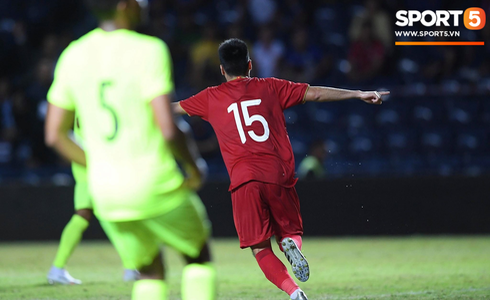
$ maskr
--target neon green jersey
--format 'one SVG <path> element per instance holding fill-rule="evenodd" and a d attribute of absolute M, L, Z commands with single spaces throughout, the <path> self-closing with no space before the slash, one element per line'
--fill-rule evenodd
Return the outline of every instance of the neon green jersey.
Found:
<path fill-rule="evenodd" d="M 48 94 L 48 102 L 64 109 L 75 111 L 80 121 L 80 128 L 87 160 L 87 166 L 89 190 L 94 202 L 94 210 L 100 218 L 111 221 L 121 221 L 142 219 L 165 213 L 180 204 L 180 197 L 173 196 L 183 182 L 183 177 L 179 170 L 172 154 L 155 121 L 150 103 L 155 97 L 173 92 L 171 59 L 167 46 L 161 40 L 124 29 L 108 32 L 99 28 L 90 32 L 78 40 L 71 43 L 61 55 L 56 68 L 54 81 Z"/>

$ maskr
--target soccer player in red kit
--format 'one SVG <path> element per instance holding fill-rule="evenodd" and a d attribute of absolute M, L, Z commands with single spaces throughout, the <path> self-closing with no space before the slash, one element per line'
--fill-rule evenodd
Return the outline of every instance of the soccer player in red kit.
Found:
<path fill-rule="evenodd" d="M 218 51 L 221 64 L 221 72 L 228 81 L 218 86 L 207 88 L 196 95 L 174 104 L 173 108 L 176 113 L 200 117 L 209 122 L 215 130 L 225 164 L 231 179 L 230 192 L 231 190 L 234 220 L 241 248 L 250 247 L 259 265 L 267 279 L 289 295 L 290 299 L 301 300 L 307 299 L 305 294 L 292 279 L 283 263 L 276 257 L 271 248 L 271 237 L 275 236 L 277 242 L 291 264 L 293 272 L 301 282 L 309 279 L 309 265 L 301 252 L 303 228 L 298 196 L 294 187 L 297 181 L 295 177 L 293 152 L 286 129 L 283 111 L 290 107 L 310 101 L 333 101 L 357 98 L 371 104 L 382 104 L 381 96 L 390 92 L 368 92 L 322 87 L 311 87 L 305 83 L 296 83 L 274 78 L 261 78 L 249 77 L 252 66 L 246 43 L 238 39 L 229 39 L 221 44 Z"/>

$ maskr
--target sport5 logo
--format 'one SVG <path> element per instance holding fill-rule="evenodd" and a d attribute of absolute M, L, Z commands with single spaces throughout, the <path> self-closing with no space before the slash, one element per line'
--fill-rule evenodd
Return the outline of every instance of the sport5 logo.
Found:
<path fill-rule="evenodd" d="M 467 8 L 464 14 L 464 24 L 467 29 L 474 30 L 478 30 L 483 29 L 486 23 L 486 15 L 484 10 L 480 8 L 477 7 Z"/>
<path fill-rule="evenodd" d="M 486 15 L 483 9 L 475 7 L 467 8 L 463 14 L 463 10 L 435 10 L 437 11 L 427 10 L 421 12 L 417 10 L 401 10 L 397 11 L 396 16 L 397 20 L 396 25 L 401 27 L 410 26 L 414 26 L 415 23 L 420 22 L 424 27 L 439 26 L 459 26 L 459 18 L 462 14 L 464 17 L 464 24 L 467 29 L 474 30 L 480 30 L 486 25 Z"/>

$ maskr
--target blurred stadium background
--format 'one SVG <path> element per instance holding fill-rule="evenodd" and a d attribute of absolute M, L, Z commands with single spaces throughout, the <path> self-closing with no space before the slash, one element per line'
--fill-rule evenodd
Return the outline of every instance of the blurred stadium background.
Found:
<path fill-rule="evenodd" d="M 273 76 L 312 84 L 361 89 L 389 89 L 392 95 L 380 106 L 369 106 L 354 101 L 298 106 L 285 112 L 300 181 L 297 187 L 301 200 L 306 235 L 326 236 L 434 234 L 489 234 L 490 158 L 490 25 L 479 31 L 466 30 L 460 22 L 461 41 L 486 41 L 485 47 L 394 47 L 395 13 L 398 9 L 436 10 L 480 7 L 490 14 L 490 1 L 329 0 L 149 0 L 149 21 L 139 31 L 162 38 L 170 47 L 174 63 L 177 99 L 183 99 L 210 85 L 222 83 L 216 47 L 226 38 L 237 37 L 248 42 L 254 66 L 253 76 Z M 98 25 L 80 0 L 0 0 L 0 242 L 22 240 L 56 240 L 73 212 L 73 181 L 69 165 L 44 145 L 43 127 L 47 104 L 46 97 L 58 56 L 69 43 Z M 333 294 L 359 299 L 364 295 L 398 292 L 403 299 L 421 299 L 433 289 L 459 289 L 453 299 L 459 299 L 475 286 L 480 296 L 471 299 L 488 299 L 488 236 L 450 240 L 446 245 L 439 238 L 371 240 L 348 241 L 312 240 L 309 259 L 329 266 L 316 268 L 320 278 L 313 279 L 310 295 L 324 296 L 325 278 Z M 0 264 L 0 291 L 9 299 L 40 297 L 54 293 L 41 285 L 55 249 L 55 243 L 0 244 L 3 260 Z M 214 225 L 214 236 L 236 236 L 233 224 L 227 176 L 215 136 L 209 124 L 196 118 L 188 118 L 203 156 L 209 164 L 209 181 L 200 193 Z M 81 245 L 83 255 L 75 255 L 72 270 L 92 280 L 93 287 L 117 296 L 97 299 L 120 299 L 129 290 L 111 281 L 110 293 L 106 284 L 96 285 L 115 276 L 108 268 L 120 265 L 106 243 L 93 245 Z M 236 284 L 242 284 L 245 290 L 258 286 L 265 292 L 272 288 L 259 280 L 247 253 L 239 252 L 236 241 L 217 243 L 218 270 L 236 282 L 224 280 L 224 295 L 234 295 Z M 83 236 L 88 239 L 104 239 L 104 234 L 96 223 Z M 243 255 L 243 270 L 243 279 L 233 267 Z M 93 259 L 102 259 L 100 267 L 93 269 Z M 19 285 L 16 278 L 22 278 L 29 287 Z M 282 299 L 278 292 L 269 299 Z M 373 283 L 369 289 L 362 285 L 367 282 Z M 71 293 L 85 293 L 80 288 Z M 405 261 L 404 256 L 416 255 Z M 222 260 L 232 254 L 232 260 Z M 173 287 L 174 297 L 179 292 Z M 431 262 L 431 271 L 425 268 Z M 413 290 L 425 292 L 411 294 Z"/>
<path fill-rule="evenodd" d="M 294 107 L 285 112 L 287 125 L 296 160 L 298 174 L 301 179 L 298 189 L 301 198 L 312 202 L 302 206 L 307 232 L 317 235 L 349 234 L 472 233 L 490 233 L 490 223 L 484 215 L 489 211 L 487 182 L 490 174 L 490 25 L 476 31 L 466 30 L 460 22 L 460 41 L 487 41 L 486 46 L 394 47 L 395 14 L 398 9 L 463 9 L 474 6 L 490 10 L 490 0 L 464 2 L 436 0 L 423 1 L 365 0 L 356 1 L 244 0 L 184 0 L 148 1 L 148 21 L 137 30 L 161 38 L 169 45 L 173 57 L 177 99 L 183 99 L 208 86 L 222 83 L 216 47 L 226 38 L 238 37 L 248 42 L 254 65 L 253 76 L 273 76 L 313 84 L 359 89 L 389 89 L 392 93 L 381 106 L 370 106 L 354 101 L 330 103 L 315 103 Z M 69 43 L 96 27 L 97 23 L 82 1 L 46 0 L 0 0 L 0 158 L 1 220 L 0 239 L 55 239 L 66 220 L 57 216 L 69 216 L 72 211 L 71 197 L 73 181 L 69 165 L 44 145 L 44 121 L 47 107 L 46 94 L 53 78 L 53 71 L 60 54 Z M 225 224 L 214 229 L 217 236 L 234 236 L 227 183 L 229 182 L 214 133 L 210 125 L 198 118 L 187 118 L 203 156 L 209 164 L 209 182 L 201 192 L 214 223 Z M 100 229 L 87 232 L 87 237 L 104 237 Z M 24 222 L 24 215 L 32 215 L 29 222 Z M 9 230 L 11 224 L 16 224 L 18 231 Z"/>
<path fill-rule="evenodd" d="M 462 7 L 460 1 L 383 1 L 373 0 L 359 1 L 195 0 L 149 1 L 149 22 L 141 31 L 161 38 L 169 44 L 173 57 L 178 99 L 183 99 L 210 85 L 222 83 L 218 67 L 217 46 L 224 38 L 239 37 L 249 44 L 254 65 L 253 75 L 263 77 L 272 76 L 319 85 L 369 89 L 391 89 L 392 95 L 381 108 L 373 108 L 355 103 L 313 104 L 294 108 L 286 112 L 287 125 L 298 165 L 308 152 L 310 145 L 324 141 L 327 152 L 321 160 L 327 178 L 359 176 L 368 177 L 455 176 L 478 176 L 490 173 L 489 143 L 490 139 L 490 44 L 480 47 L 394 47 L 395 10 L 407 8 L 421 10 L 477 7 L 490 8 L 490 1 L 466 1 Z M 30 184 L 45 183 L 70 184 L 70 168 L 43 144 L 43 125 L 46 109 L 46 93 L 52 80 L 54 66 L 62 50 L 72 41 L 95 27 L 97 23 L 80 1 L 44 0 L 1 0 L 0 6 L 0 179 L 4 184 L 14 181 Z M 226 180 L 227 176 L 212 129 L 203 121 L 190 119 L 201 151 L 210 165 L 210 179 Z M 490 25 L 479 31 L 462 30 L 461 40 L 490 41 Z"/>

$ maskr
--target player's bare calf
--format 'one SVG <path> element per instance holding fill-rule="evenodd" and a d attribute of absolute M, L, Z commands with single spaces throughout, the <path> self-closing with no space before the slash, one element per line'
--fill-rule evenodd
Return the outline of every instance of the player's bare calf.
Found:
<path fill-rule="evenodd" d="M 301 251 L 292 238 L 286 237 L 281 241 L 281 245 L 283 249 L 285 255 L 292 267 L 293 272 L 297 279 L 303 282 L 307 281 L 309 278 L 310 272 L 308 263 L 305 257 Z"/>

